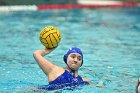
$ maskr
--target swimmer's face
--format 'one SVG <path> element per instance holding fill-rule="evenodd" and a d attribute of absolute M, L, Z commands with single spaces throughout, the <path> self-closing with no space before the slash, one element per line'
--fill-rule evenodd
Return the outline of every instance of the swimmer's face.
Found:
<path fill-rule="evenodd" d="M 73 53 L 69 54 L 69 55 L 67 59 L 67 63 L 72 70 L 78 70 L 79 66 L 80 67 L 82 63 L 82 56 L 80 54 L 76 53 Z"/>

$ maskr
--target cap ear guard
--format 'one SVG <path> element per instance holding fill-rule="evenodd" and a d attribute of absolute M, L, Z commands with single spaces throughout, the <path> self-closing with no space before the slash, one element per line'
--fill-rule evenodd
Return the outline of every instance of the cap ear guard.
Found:
<path fill-rule="evenodd" d="M 63 57 L 64 62 L 67 64 L 67 58 L 65 54 Z"/>
<path fill-rule="evenodd" d="M 82 67 L 83 64 L 83 59 L 81 65 Z"/>

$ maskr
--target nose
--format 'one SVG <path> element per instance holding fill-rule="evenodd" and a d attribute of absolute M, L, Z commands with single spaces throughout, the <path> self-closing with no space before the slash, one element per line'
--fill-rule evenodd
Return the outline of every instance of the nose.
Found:
<path fill-rule="evenodd" d="M 74 58 L 74 62 L 76 62 L 77 64 L 78 59 L 76 58 Z"/>

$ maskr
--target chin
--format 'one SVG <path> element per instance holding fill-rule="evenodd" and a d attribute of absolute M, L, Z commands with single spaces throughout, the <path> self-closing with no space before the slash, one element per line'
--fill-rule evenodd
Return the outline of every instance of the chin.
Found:
<path fill-rule="evenodd" d="M 76 67 L 71 67 L 72 70 L 78 70 L 80 68 Z"/>

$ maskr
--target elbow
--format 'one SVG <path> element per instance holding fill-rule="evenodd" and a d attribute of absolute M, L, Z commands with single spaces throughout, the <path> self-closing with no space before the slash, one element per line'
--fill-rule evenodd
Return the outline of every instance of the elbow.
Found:
<path fill-rule="evenodd" d="M 35 57 L 38 53 L 36 50 L 33 54 L 33 57 Z"/>
<path fill-rule="evenodd" d="M 34 57 L 41 56 L 42 56 L 42 50 L 36 50 L 33 54 Z"/>
<path fill-rule="evenodd" d="M 36 62 L 39 57 L 40 56 L 38 50 L 34 52 L 33 54 L 34 60 L 35 58 Z"/>
<path fill-rule="evenodd" d="M 33 54 L 34 57 L 38 56 L 42 56 L 46 55 L 45 51 L 43 50 L 36 50 Z"/>

